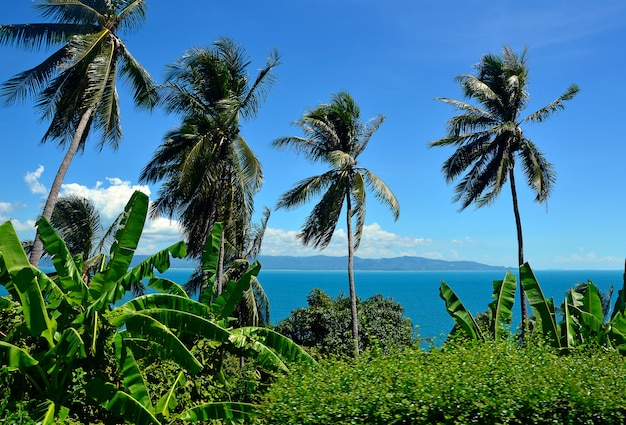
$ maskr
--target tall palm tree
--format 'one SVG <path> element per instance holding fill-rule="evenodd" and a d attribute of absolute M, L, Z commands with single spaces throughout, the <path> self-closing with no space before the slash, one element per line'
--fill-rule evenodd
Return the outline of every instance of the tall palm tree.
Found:
<path fill-rule="evenodd" d="M 535 194 L 535 201 L 541 203 L 548 199 L 555 181 L 555 173 L 551 164 L 533 142 L 526 137 L 521 127 L 524 124 L 542 122 L 555 112 L 564 108 L 564 102 L 573 98 L 580 90 L 574 83 L 557 99 L 540 109 L 524 117 L 520 116 L 528 102 L 526 50 L 519 56 L 510 47 L 504 46 L 502 55 L 486 54 L 476 67 L 476 75 L 463 74 L 456 78 L 466 97 L 477 102 L 479 106 L 447 98 L 437 98 L 462 112 L 448 121 L 448 133 L 446 137 L 430 143 L 430 147 L 453 146 L 457 150 L 443 163 L 442 170 L 448 184 L 465 173 L 455 188 L 454 202 L 461 202 L 461 210 L 472 204 L 480 208 L 493 203 L 508 180 L 511 190 L 518 242 L 518 265 L 524 264 L 523 238 L 514 173 L 516 158 L 520 159 L 527 184 Z M 528 313 L 525 292 L 520 287 L 523 329 L 527 323 Z"/>
<path fill-rule="evenodd" d="M 344 91 L 333 95 L 331 103 L 320 105 L 309 111 L 296 123 L 304 131 L 305 137 L 290 136 L 277 139 L 272 144 L 279 148 L 290 146 L 297 152 L 303 154 L 308 160 L 325 163 L 330 166 L 330 170 L 320 175 L 307 178 L 297 183 L 293 188 L 282 195 L 277 204 L 277 208 L 293 209 L 308 202 L 318 195 L 323 195 L 306 220 L 298 237 L 304 244 L 323 249 L 327 247 L 337 226 L 338 221 L 345 201 L 346 221 L 348 240 L 348 274 L 352 320 L 351 320 L 355 354 L 359 355 L 358 334 L 357 301 L 354 280 L 353 262 L 354 252 L 358 249 L 365 220 L 366 202 L 366 189 L 371 189 L 377 199 L 389 207 L 395 219 L 399 218 L 399 203 L 391 190 L 378 176 L 368 169 L 358 166 L 357 159 L 367 146 L 373 133 L 377 130 L 384 120 L 383 116 L 379 115 L 368 124 L 361 123 L 360 109 L 351 96 Z M 355 219 L 355 226 L 353 231 L 353 219 Z"/>
<path fill-rule="evenodd" d="M 215 221 L 224 222 L 224 241 L 234 233 L 243 231 L 234 226 L 237 216 L 244 217 L 244 222 L 249 222 L 253 209 L 253 197 L 262 186 L 262 166 L 240 133 L 240 119 L 250 120 L 255 117 L 265 96 L 274 80 L 274 68 L 279 65 L 279 54 L 275 51 L 270 54 L 266 64 L 252 81 L 246 71 L 250 63 L 240 45 L 229 39 L 217 39 L 212 48 L 193 48 L 169 68 L 163 98 L 167 111 L 182 114 L 182 124 L 167 134 L 164 141 L 140 175 L 140 181 L 150 183 L 163 182 L 151 211 L 154 216 L 178 217 L 185 232 L 190 256 L 199 257 Z"/>
<path fill-rule="evenodd" d="M 54 21 L 49 23 L 5 25 L 0 26 L 0 44 L 13 44 L 30 50 L 61 46 L 40 64 L 11 78 L 0 87 L 3 104 L 11 105 L 30 96 L 36 97 L 43 119 L 50 119 L 51 123 L 41 142 L 55 140 L 67 150 L 55 177 L 42 214 L 46 219 L 50 219 L 65 175 L 75 154 L 83 149 L 91 128 L 100 133 L 99 149 L 107 144 L 116 149 L 122 136 L 117 88 L 118 75 L 129 81 L 136 105 L 150 108 L 156 103 L 157 95 L 154 83 L 148 73 L 128 51 L 119 34 L 139 27 L 145 19 L 146 0 L 39 0 L 35 6 L 44 17 Z M 42 243 L 37 237 L 29 258 L 32 264 L 37 265 L 42 252 Z"/>

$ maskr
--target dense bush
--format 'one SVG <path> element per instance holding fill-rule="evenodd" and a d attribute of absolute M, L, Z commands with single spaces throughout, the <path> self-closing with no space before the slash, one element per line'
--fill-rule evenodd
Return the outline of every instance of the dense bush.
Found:
<path fill-rule="evenodd" d="M 357 360 L 348 359 L 326 360 L 312 367 L 302 368 L 282 378 L 270 388 L 263 405 L 266 423 L 271 424 L 585 424 L 623 424 L 626 418 L 626 362 L 616 351 L 588 351 L 562 356 L 540 344 L 520 348 L 505 342 L 495 343 L 469 344 L 438 352 L 408 350 L 388 356 L 363 356 Z"/>
<path fill-rule="evenodd" d="M 313 289 L 307 298 L 308 307 L 295 309 L 289 317 L 279 322 L 276 329 L 280 333 L 302 346 L 311 348 L 323 355 L 352 356 L 354 351 L 351 329 L 351 322 L 350 299 L 340 294 L 335 300 L 320 289 Z M 410 346 L 413 342 L 411 321 L 404 316 L 404 308 L 397 302 L 390 298 L 384 299 L 379 293 L 363 301 L 358 300 L 359 324 L 359 348 L 363 351 L 373 346 L 386 352 L 402 347 Z"/>

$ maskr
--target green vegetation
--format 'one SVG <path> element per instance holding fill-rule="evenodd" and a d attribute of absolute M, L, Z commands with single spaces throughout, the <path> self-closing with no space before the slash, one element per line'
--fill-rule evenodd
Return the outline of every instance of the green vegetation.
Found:
<path fill-rule="evenodd" d="M 312 361 L 311 357 L 290 340 L 267 328 L 249 327 L 231 328 L 231 314 L 261 268 L 258 263 L 251 264 L 234 280 L 229 281 L 222 294 L 214 296 L 213 286 L 208 286 L 200 295 L 200 302 L 191 300 L 180 286 L 166 279 L 155 277 L 154 270 L 162 272 L 168 268 L 170 256 L 179 257 L 186 255 L 185 244 L 180 242 L 129 268 L 142 231 L 148 209 L 148 196 L 136 191 L 124 210 L 108 259 L 86 284 L 82 274 L 82 256 L 72 257 L 65 243 L 44 217 L 38 221 L 39 233 L 56 270 L 55 274 L 47 275 L 30 264 L 10 222 L 0 225 L 0 282 L 11 296 L 0 298 L 3 340 L 0 344 L 0 361 L 3 379 L 11 384 L 12 391 L 3 395 L 3 404 L 12 412 L 26 410 L 30 418 L 45 424 L 57 423 L 67 418 L 85 423 L 125 420 L 133 423 L 156 424 L 175 420 L 242 419 L 256 416 L 254 405 L 236 400 L 218 388 L 229 387 L 225 360 L 232 356 L 250 359 L 259 377 L 255 386 L 274 374 L 288 371 L 288 365 L 297 361 Z M 217 262 L 214 247 L 220 245 L 221 224 L 217 223 L 202 263 L 208 279 L 215 279 Z M 157 292 L 138 297 L 119 305 L 129 287 L 146 278 L 150 279 L 147 285 Z M 207 386 L 201 391 L 186 388 L 186 384 L 198 374 Z"/>
<path fill-rule="evenodd" d="M 273 385 L 265 396 L 263 405 L 264 423 L 277 424 L 431 424 L 623 424 L 626 419 L 626 362 L 617 352 L 599 349 L 576 352 L 564 357 L 543 344 L 531 342 L 522 348 L 508 342 L 487 342 L 449 346 L 441 352 L 406 351 L 388 356 L 364 355 L 358 359 L 328 359 L 310 367 L 299 368 Z"/>
<path fill-rule="evenodd" d="M 277 324 L 276 331 L 288 337 L 301 346 L 311 348 L 320 355 L 351 356 L 353 352 L 353 343 L 351 335 L 351 321 L 349 304 L 350 300 L 341 295 L 334 299 L 319 289 L 313 289 L 307 299 L 308 307 L 295 309 L 288 318 L 284 319 Z M 364 350 L 379 350 L 386 353 L 414 345 L 411 320 L 403 316 L 404 312 L 403 307 L 392 299 L 383 299 L 382 295 L 377 294 L 363 301 L 358 300 L 359 326 L 363 331 L 359 335 L 359 345 Z"/>

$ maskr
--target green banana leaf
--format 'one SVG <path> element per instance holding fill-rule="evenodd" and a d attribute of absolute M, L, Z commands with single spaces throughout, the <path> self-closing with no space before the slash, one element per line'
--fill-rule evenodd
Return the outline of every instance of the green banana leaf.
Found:
<path fill-rule="evenodd" d="M 152 343 L 158 344 L 164 348 L 163 354 L 168 354 L 170 359 L 174 360 L 177 364 L 191 373 L 196 374 L 202 369 L 202 365 L 198 360 L 180 340 L 171 329 L 183 330 L 175 327 L 169 327 L 158 319 L 165 317 L 169 318 L 181 316 L 180 312 L 174 311 L 157 311 L 163 309 L 156 309 L 151 315 L 145 314 L 150 311 L 137 312 L 118 317 L 125 318 L 124 323 L 130 336 L 142 336 L 148 339 Z"/>
<path fill-rule="evenodd" d="M 56 321 L 49 316 L 39 281 L 50 280 L 46 274 L 31 266 L 11 222 L 9 220 L 0 226 L 0 256 L 8 277 L 9 282 L 3 282 L 5 287 L 14 298 L 19 301 L 23 309 L 24 321 L 31 335 L 36 337 L 44 336 L 50 348 L 54 346 L 53 336 L 56 331 Z"/>
<path fill-rule="evenodd" d="M 120 224 L 116 233 L 115 240 L 110 249 L 110 259 L 104 271 L 96 274 L 90 283 L 89 290 L 94 299 L 98 299 L 104 293 L 111 292 L 111 287 L 117 284 L 118 280 L 127 273 L 143 229 L 148 209 L 149 200 L 147 195 L 136 190 L 125 207 Z"/>
<path fill-rule="evenodd" d="M 495 300 L 488 304 L 490 315 L 490 332 L 495 340 L 506 334 L 505 326 L 509 326 L 513 316 L 512 309 L 517 285 L 515 276 L 509 271 L 507 271 L 504 280 L 493 281 L 493 291 L 492 298 Z"/>
<path fill-rule="evenodd" d="M 245 421 L 250 419 L 259 415 L 255 405 L 246 403 L 228 402 L 213 402 L 197 406 L 188 410 L 177 416 L 177 418 L 187 422 L 218 420 L 234 420 Z"/>
<path fill-rule="evenodd" d="M 183 288 L 182 286 L 168 279 L 162 278 L 151 278 L 148 283 L 148 286 L 162 293 L 170 294 L 188 298 L 188 294 Z"/>
<path fill-rule="evenodd" d="M 96 377 L 87 383 L 86 390 L 87 394 L 97 402 L 108 410 L 117 414 L 124 418 L 124 420 L 130 423 L 146 425 L 151 424 L 161 425 L 151 410 L 130 395 L 122 391 L 118 391 L 115 385 L 109 382 L 106 382 Z"/>
<path fill-rule="evenodd" d="M 217 272 L 220 251 L 222 234 L 223 224 L 222 222 L 216 222 L 213 226 L 211 235 L 206 241 L 201 260 L 202 261 L 201 266 L 202 271 L 206 273 L 209 280 L 213 279 Z"/>
<path fill-rule="evenodd" d="M 572 316 L 570 310 L 570 306 L 566 300 L 563 306 L 563 319 L 560 323 L 560 346 L 567 349 L 572 349 L 577 343 L 575 336 L 577 335 L 576 328 L 576 322 Z"/>
<path fill-rule="evenodd" d="M 65 243 L 55 230 L 45 218 L 41 217 L 37 222 L 38 232 L 40 238 L 47 252 L 52 257 L 52 261 L 58 276 L 58 281 L 69 302 L 75 304 L 82 305 L 87 298 L 88 292 L 88 288 L 83 280 L 81 271 L 77 268 L 74 260 Z"/>
<path fill-rule="evenodd" d="M 108 314 L 112 318 L 119 314 L 129 313 L 129 311 L 138 312 L 145 310 L 162 308 L 172 310 L 189 313 L 208 319 L 212 318 L 208 307 L 207 306 L 189 298 L 171 294 L 154 293 L 141 296 L 130 300 Z"/>
<path fill-rule="evenodd" d="M 132 397 L 145 407 L 150 410 L 152 409 L 151 399 L 149 394 L 148 387 L 142 375 L 132 352 L 124 343 L 124 338 L 128 333 L 123 331 L 116 334 L 114 338 L 114 343 L 116 356 L 121 377 L 124 388 L 128 393 Z"/>
<path fill-rule="evenodd" d="M 445 302 L 447 312 L 454 320 L 458 328 L 462 329 L 470 339 L 483 341 L 484 337 L 477 324 L 474 318 L 471 314 L 465 307 L 453 290 L 442 280 L 439 290 L 440 296 Z"/>
<path fill-rule="evenodd" d="M 604 316 L 602 302 L 598 287 L 589 280 L 587 286 L 587 290 L 584 295 L 583 300 L 583 305 L 584 311 L 594 316 L 601 325 L 604 321 Z"/>
<path fill-rule="evenodd" d="M 40 363 L 25 350 L 4 341 L 0 341 L 0 364 L 2 368 L 6 368 L 9 370 L 23 370 L 27 368 L 36 366 Z"/>
<path fill-rule="evenodd" d="M 529 301 L 532 312 L 541 322 L 541 328 L 543 335 L 548 338 L 556 344 L 558 348 L 562 348 L 556 321 L 554 303 L 552 299 L 546 299 L 536 278 L 533 271 L 528 263 L 524 263 L 520 268 L 521 284 L 525 291 Z"/>
<path fill-rule="evenodd" d="M 170 388 L 160 399 L 157 404 L 156 413 L 161 415 L 166 418 L 170 418 L 170 410 L 175 409 L 178 404 L 176 397 L 176 391 L 178 387 L 183 387 L 185 384 L 185 378 L 184 373 L 180 371 L 174 381 Z"/>
<path fill-rule="evenodd" d="M 245 272 L 238 281 L 231 280 L 226 286 L 222 294 L 213 301 L 210 306 L 211 312 L 219 319 L 226 319 L 231 315 L 236 305 L 240 302 L 243 297 L 243 295 L 250 287 L 252 277 L 257 276 L 261 268 L 260 262 L 255 261 Z"/>
<path fill-rule="evenodd" d="M 295 343 L 290 339 L 268 328 L 262 327 L 244 327 L 233 329 L 230 333 L 244 335 L 249 338 L 260 342 L 267 347 L 275 352 L 284 360 L 289 363 L 296 362 L 302 362 L 315 363 L 315 360 L 302 347 Z"/>

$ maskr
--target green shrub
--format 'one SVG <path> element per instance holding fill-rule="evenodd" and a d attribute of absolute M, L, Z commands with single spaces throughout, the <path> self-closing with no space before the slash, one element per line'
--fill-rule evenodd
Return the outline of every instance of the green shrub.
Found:
<path fill-rule="evenodd" d="M 598 350 L 579 352 L 560 357 L 555 351 L 540 344 L 519 348 L 507 342 L 491 343 L 469 344 L 437 352 L 410 350 L 388 356 L 364 356 L 358 360 L 342 359 L 323 361 L 316 365 L 301 368 L 278 380 L 270 389 L 262 405 L 266 423 L 275 424 L 582 424 L 623 424 L 626 418 L 626 366 L 624 358 L 616 352 Z"/>
<path fill-rule="evenodd" d="M 292 340 L 299 345 L 310 348 L 321 355 L 352 356 L 354 351 L 351 327 L 350 299 L 340 294 L 337 298 L 332 298 L 320 289 L 313 289 L 307 298 L 308 307 L 295 309 L 288 318 L 284 319 L 277 324 L 276 330 Z M 358 298 L 359 328 L 359 346 L 361 351 L 373 348 L 380 349 L 385 353 L 404 347 L 411 346 L 414 342 L 412 334 L 412 327 L 410 319 L 404 317 L 404 309 L 402 305 L 390 298 L 384 299 L 379 293 L 363 301 Z"/>

